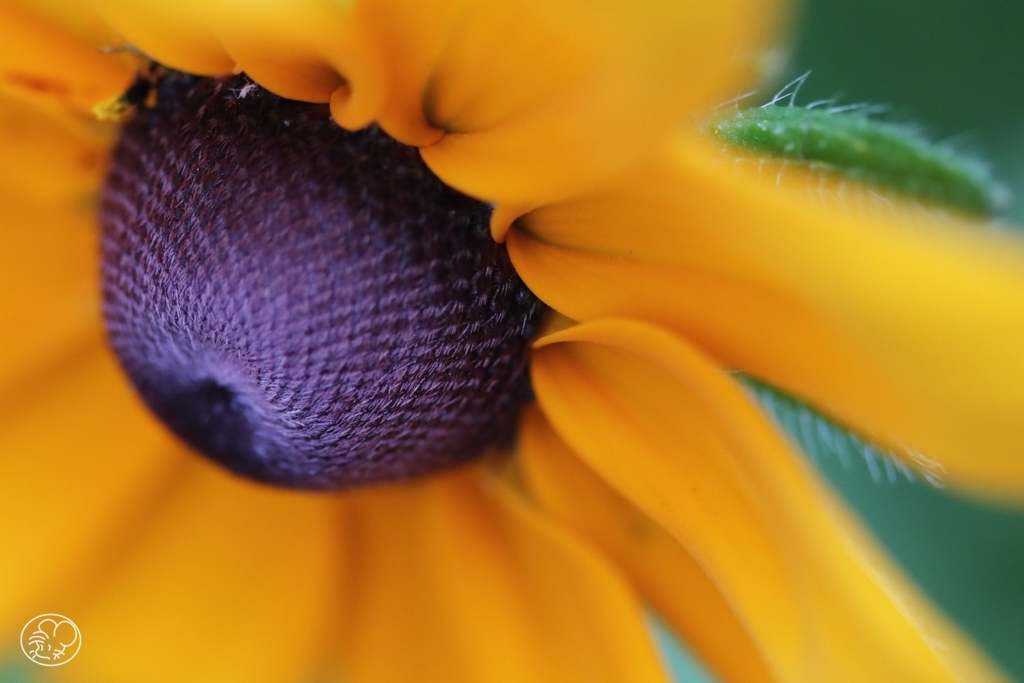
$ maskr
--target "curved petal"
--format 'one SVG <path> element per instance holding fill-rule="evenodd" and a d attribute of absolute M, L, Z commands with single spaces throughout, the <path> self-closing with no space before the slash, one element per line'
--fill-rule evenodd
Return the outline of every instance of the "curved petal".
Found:
<path fill-rule="evenodd" d="M 675 536 L 704 568 L 754 637 L 777 679 L 784 681 L 988 681 L 1005 680 L 914 589 L 831 495 L 819 485 L 804 461 L 795 456 L 741 389 L 703 355 L 666 331 L 640 322 L 609 320 L 583 324 L 543 339 L 533 361 L 535 387 L 540 404 L 561 437 L 611 485 Z"/>
<path fill-rule="evenodd" d="M 284 97 L 313 102 L 329 102 L 336 90 L 343 89 L 351 109 L 351 89 L 338 72 L 345 73 L 359 83 L 358 96 L 365 97 L 363 82 L 367 80 L 366 75 L 359 72 L 359 64 L 371 60 L 358 58 L 367 45 L 359 36 L 353 34 L 344 14 L 328 4 L 317 2 L 266 3 L 255 12 L 251 11 L 251 3 L 233 3 L 223 2 L 211 23 L 219 41 L 236 65 L 264 87 Z M 349 119 L 338 120 L 359 127 L 368 123 L 369 119 L 354 120 L 349 111 Z M 336 111 L 341 112 L 342 107 L 336 106 Z"/>
<path fill-rule="evenodd" d="M 162 64 L 175 69 L 201 75 L 229 74 L 235 65 L 210 28 L 205 14 L 215 1 L 207 3 L 167 0 L 149 0 L 145 2 L 124 2 L 120 0 L 87 0 L 97 13 L 132 45 Z"/>
<path fill-rule="evenodd" d="M 433 42 L 429 49 L 436 49 L 436 35 L 429 30 L 425 36 L 406 34 L 406 30 L 423 22 L 435 9 L 441 9 L 451 3 L 431 2 L 407 8 L 409 16 L 392 16 L 396 3 L 355 2 L 345 5 L 314 0 L 286 3 L 264 2 L 256 12 L 245 0 L 225 0 L 216 4 L 210 18 L 211 26 L 238 66 L 263 86 L 283 96 L 315 102 L 330 102 L 333 117 L 341 125 L 350 129 L 361 128 L 375 121 L 383 123 L 391 135 L 409 144 L 421 144 L 435 141 L 440 135 L 427 125 L 418 107 L 411 111 L 407 104 L 403 119 L 396 122 L 390 110 L 396 87 L 413 75 L 395 65 L 410 51 L 414 52 Z M 388 37 L 377 35 L 382 29 Z"/>
<path fill-rule="evenodd" d="M 82 12 L 70 11 L 77 20 L 62 26 L 48 17 L 6 0 L 0 3 L 0 94 L 15 97 L 52 110 L 88 113 L 96 105 L 123 92 L 133 78 L 133 69 L 127 60 L 101 54 L 89 40 L 99 38 L 100 34 L 78 17 Z M 87 32 L 85 37 L 74 34 L 70 28 L 81 28 Z"/>
<path fill-rule="evenodd" d="M 244 680 L 252 683 L 312 680 L 322 669 L 342 598 L 341 563 L 344 542 L 338 499 L 272 489 L 239 480 L 190 455 L 179 484 L 134 538 L 124 538 L 118 564 L 84 594 L 68 600 L 65 613 L 79 625 L 88 654 L 75 661 L 76 680 L 116 683 Z"/>
<path fill-rule="evenodd" d="M 246 71 L 264 86 L 286 97 L 331 103 L 333 116 L 343 126 L 355 129 L 376 121 L 397 140 L 424 147 L 424 159 L 445 182 L 469 194 L 502 204 L 533 206 L 574 193 L 643 156 L 678 121 L 730 95 L 755 72 L 758 53 L 775 33 L 784 1 L 756 2 L 749 0 L 648 0 L 628 2 L 509 0 L 358 1 L 343 3 L 309 0 L 252 3 L 235 0 L 184 3 L 156 0 L 140 4 L 97 0 L 102 13 L 132 42 L 165 64 L 197 73 L 225 73 L 233 68 Z"/>
<path fill-rule="evenodd" d="M 518 454 L 531 492 L 545 508 L 574 531 L 595 544 L 628 576 L 645 598 L 724 681 L 765 682 L 774 680 L 749 633 L 700 565 L 671 535 L 606 484 L 578 459 L 557 435 L 537 408 L 531 407 L 525 410 L 519 435 Z"/>
<path fill-rule="evenodd" d="M 509 238 L 510 256 L 527 284 L 547 303 L 577 321 L 620 315 L 650 320 L 689 337 L 725 364 L 741 369 L 804 397 L 845 422 L 911 454 L 920 451 L 945 465 L 952 483 L 1019 497 L 1024 488 L 1024 360 L 1017 341 L 1024 337 L 1024 245 L 1013 235 L 958 223 L 955 219 L 910 208 L 893 210 L 790 169 L 764 166 L 764 182 L 744 164 L 734 164 L 689 138 L 681 138 L 660 165 L 624 180 L 618 187 L 580 201 L 544 209 L 525 218 Z"/>
<path fill-rule="evenodd" d="M 471 195 L 503 204 L 536 205 L 576 193 L 647 154 L 671 127 L 695 112 L 735 94 L 752 75 L 754 58 L 778 25 L 783 3 L 722 0 L 713 3 L 696 0 L 636 0 L 629 2 L 487 0 L 468 3 L 454 24 L 424 89 L 423 102 L 428 121 L 450 133 L 436 145 L 423 150 L 424 159 L 445 182 Z"/>
<path fill-rule="evenodd" d="M 502 681 L 666 681 L 645 626 L 641 606 L 623 581 L 597 555 L 526 504 L 505 483 L 484 479 L 478 466 L 421 482 L 350 494 L 357 512 L 354 579 L 359 586 L 351 626 L 341 645 L 345 664 L 342 677 L 355 683 L 408 681 L 484 683 Z"/>
<path fill-rule="evenodd" d="M 96 335 L 62 363 L 36 373 L 30 386 L 6 387 L 0 393 L 0 558 L 0 640 L 14 639 L 27 617 L 52 611 L 103 569 L 121 534 L 151 506 L 150 499 L 159 500 L 164 483 L 175 469 L 175 459 L 167 456 L 170 440 L 141 407 Z"/>

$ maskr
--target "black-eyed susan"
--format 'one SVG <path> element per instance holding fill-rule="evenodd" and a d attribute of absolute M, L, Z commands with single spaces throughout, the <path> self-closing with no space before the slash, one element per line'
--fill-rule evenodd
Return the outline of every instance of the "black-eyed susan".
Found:
<path fill-rule="evenodd" d="M 1001 680 L 1001 675 L 907 581 L 798 457 L 731 373 L 735 368 L 786 389 L 903 454 L 926 453 L 944 466 L 950 483 L 1005 497 L 1020 494 L 1024 368 L 1014 345 L 1024 328 L 1024 249 L 1017 241 L 934 210 L 884 206 L 838 180 L 720 150 L 696 118 L 751 77 L 782 10 L 770 3 L 726 2 L 569 3 L 235 2 L 66 5 L 0 5 L 2 320 L 0 344 L 0 643 L 15 651 L 21 625 L 37 614 L 61 611 L 80 627 L 82 652 L 54 674 L 67 681 L 661 681 L 667 677 L 646 630 L 648 605 L 723 679 L 732 681 Z M 330 495 L 288 491 L 245 482 L 195 457 L 142 407 L 138 394 L 184 439 L 237 471 L 271 482 L 319 488 L 414 475 L 490 450 L 492 456 L 442 473 Z M 125 41 L 172 71 L 133 91 L 142 108 L 124 127 L 95 122 L 90 111 L 129 89 L 136 66 L 128 56 L 95 51 Z M 536 403 L 524 406 L 526 343 L 540 323 L 535 297 L 554 310 L 529 359 Z M 110 341 L 138 393 L 131 388 L 102 338 L 99 270 Z M 347 351 L 360 354 L 354 386 L 338 379 Z M 99 190 L 119 134 L 121 141 L 101 203 Z M 416 335 L 440 319 L 449 336 Z M 400 144 L 415 146 L 440 183 Z M 502 441 L 521 407 L 513 447 Z M 383 433 L 399 445 L 374 451 Z M 508 249 L 486 243 L 483 226 Z"/>

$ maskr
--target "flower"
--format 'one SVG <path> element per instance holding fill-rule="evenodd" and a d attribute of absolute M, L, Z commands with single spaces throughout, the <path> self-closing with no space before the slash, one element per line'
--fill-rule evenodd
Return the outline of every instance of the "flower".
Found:
<path fill-rule="evenodd" d="M 101 20 L 76 6 L 0 7 L 4 219 L 1 286 L 5 336 L 0 347 L 0 481 L 18 483 L 0 499 L 4 562 L 0 570 L 0 632 L 11 649 L 26 618 L 61 607 L 81 627 L 84 653 L 65 669 L 74 680 L 302 681 L 328 676 L 362 680 L 664 680 L 645 628 L 644 603 L 651 604 L 724 680 L 1000 680 L 1000 675 L 898 572 L 722 368 L 740 368 L 793 392 L 895 447 L 906 443 L 941 460 L 951 483 L 993 495 L 1016 496 L 1022 487 L 1021 366 L 1013 345 L 1021 330 L 1024 263 L 1019 243 L 932 212 L 857 210 L 828 198 L 808 202 L 805 175 L 788 171 L 777 186 L 722 155 L 680 121 L 729 96 L 748 78 L 780 7 L 731 0 L 713 3 L 262 3 L 96 3 Z M 449 185 L 496 205 L 492 227 L 524 280 L 541 299 L 567 318 L 539 341 L 532 361 L 537 404 L 524 412 L 514 463 L 485 462 L 425 480 L 327 497 L 271 490 L 238 481 L 189 456 L 141 409 L 102 345 L 94 281 L 94 196 L 115 131 L 82 115 L 131 82 L 131 60 L 92 49 L 120 41 L 109 26 L 164 65 L 203 75 L 242 70 L 280 96 L 329 103 L 338 123 L 355 129 L 374 121 L 399 141 L 420 146 L 426 163 Z"/>

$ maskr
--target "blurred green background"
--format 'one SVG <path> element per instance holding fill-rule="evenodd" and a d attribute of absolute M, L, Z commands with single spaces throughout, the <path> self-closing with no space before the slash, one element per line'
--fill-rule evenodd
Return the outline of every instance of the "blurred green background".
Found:
<path fill-rule="evenodd" d="M 952 139 L 959 148 L 975 152 L 992 163 L 996 173 L 1018 197 L 1007 218 L 1024 225 L 1024 2 L 1015 0 L 809 0 L 790 69 L 793 76 L 812 71 L 799 96 L 802 102 L 838 96 L 844 104 L 862 101 L 891 105 L 890 119 L 919 122 L 936 140 Z M 847 470 L 834 459 L 822 459 L 818 464 L 861 513 L 881 540 L 928 592 L 990 651 L 1016 679 L 1024 681 L 1024 509 L 1008 512 L 951 497 L 923 483 L 876 483 L 864 461 Z"/>
<path fill-rule="evenodd" d="M 970 151 L 991 162 L 996 174 L 1018 197 L 1006 218 L 1024 225 L 1024 0 L 808 0 L 796 37 L 798 41 L 783 83 L 807 71 L 813 72 L 800 91 L 798 104 L 837 96 L 840 104 L 863 102 L 891 105 L 887 119 L 919 123 L 936 140 L 952 140 L 958 149 Z M 845 466 L 834 457 L 819 457 L 818 465 L 861 514 L 885 545 L 929 594 L 985 647 L 1015 678 L 1024 682 L 1024 507 L 1011 512 L 952 497 L 922 482 L 911 483 L 901 476 L 891 483 L 881 467 L 876 478 L 865 460 L 854 461 Z M 707 680 L 686 668 L 685 658 L 667 646 L 669 659 L 678 664 L 680 681 Z M 772 93 L 761 93 L 752 103 L 764 102 Z"/>
<path fill-rule="evenodd" d="M 790 71 L 794 76 L 809 70 L 813 72 L 801 92 L 801 101 L 838 96 L 846 103 L 864 101 L 889 105 L 893 108 L 889 118 L 918 122 L 938 140 L 952 139 L 962 149 L 973 150 L 992 162 L 997 174 L 1015 190 L 1019 200 L 1010 213 L 1017 222 L 1024 222 L 1024 2 L 1017 0 L 807 0 Z"/>

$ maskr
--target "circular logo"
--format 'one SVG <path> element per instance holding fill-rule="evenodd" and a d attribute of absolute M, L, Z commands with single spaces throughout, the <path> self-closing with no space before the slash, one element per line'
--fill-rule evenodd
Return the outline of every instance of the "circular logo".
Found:
<path fill-rule="evenodd" d="M 35 663 L 44 666 L 59 666 L 68 662 L 78 654 L 81 644 L 81 635 L 77 625 L 65 616 L 58 614 L 43 614 L 35 617 L 25 624 L 21 632 L 21 646 L 25 655 Z"/>

